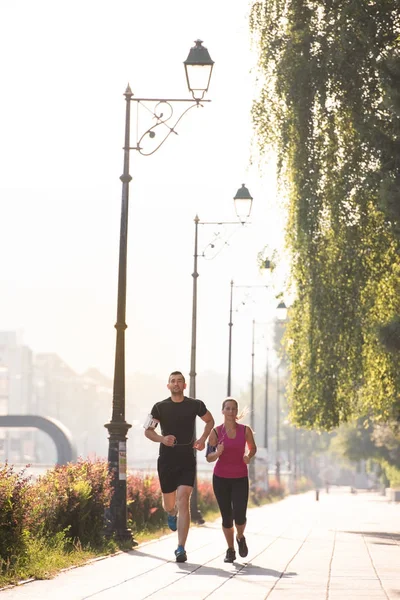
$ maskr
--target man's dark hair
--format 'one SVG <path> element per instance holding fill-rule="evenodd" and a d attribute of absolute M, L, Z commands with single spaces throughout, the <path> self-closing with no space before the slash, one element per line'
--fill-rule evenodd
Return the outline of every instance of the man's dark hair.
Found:
<path fill-rule="evenodd" d="M 182 377 L 185 383 L 185 378 L 183 374 L 181 373 L 183 372 L 178 371 L 174 371 L 172 372 L 171 372 L 169 376 L 169 380 L 170 380 L 171 376 L 178 375 L 182 376 Z"/>

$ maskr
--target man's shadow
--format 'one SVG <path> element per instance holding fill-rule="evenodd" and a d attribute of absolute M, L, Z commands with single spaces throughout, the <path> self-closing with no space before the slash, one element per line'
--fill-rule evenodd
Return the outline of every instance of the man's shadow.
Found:
<path fill-rule="evenodd" d="M 254 565 L 251 562 L 247 563 L 246 562 L 240 563 L 236 561 L 232 563 L 235 568 L 234 571 L 216 567 L 211 567 L 206 565 L 193 563 L 189 561 L 184 563 L 177 563 L 174 561 L 159 557 L 158 560 L 166 564 L 169 563 L 175 564 L 178 569 L 187 573 L 187 575 L 201 571 L 201 575 L 211 575 L 229 579 L 235 576 L 241 576 L 254 575 L 262 577 L 289 578 L 296 576 L 297 572 L 283 572 Z M 147 557 L 158 558 L 153 555 L 147 553 L 136 549 L 129 552 L 130 556 L 143 557 Z"/>

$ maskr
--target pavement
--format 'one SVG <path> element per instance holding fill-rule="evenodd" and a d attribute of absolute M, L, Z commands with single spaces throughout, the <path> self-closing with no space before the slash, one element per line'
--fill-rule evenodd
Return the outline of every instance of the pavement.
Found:
<path fill-rule="evenodd" d="M 280 502 L 249 510 L 246 537 L 249 549 L 248 557 L 227 565 L 223 561 L 226 549 L 220 520 L 190 529 L 187 545 L 188 562 L 179 564 L 175 562 L 173 553 L 177 543 L 176 532 L 140 545 L 132 551 L 101 559 L 84 566 L 63 572 L 51 580 L 31 582 L 0 591 L 0 600 L 123 600 L 166 599 L 215 600 L 243 598 L 253 600 L 354 600 L 358 599 L 381 600 L 400 600 L 400 505 L 374 492 L 351 493 L 349 488 L 332 488 L 328 494 L 322 489 L 317 502 L 315 491 L 289 497 Z"/>

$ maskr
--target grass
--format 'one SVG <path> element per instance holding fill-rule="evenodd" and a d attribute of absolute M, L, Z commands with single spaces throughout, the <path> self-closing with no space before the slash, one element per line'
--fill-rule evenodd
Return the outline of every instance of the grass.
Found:
<path fill-rule="evenodd" d="M 0 589 L 6 586 L 16 584 L 22 581 L 33 579 L 47 579 L 51 578 L 61 571 L 73 567 L 82 565 L 93 559 L 109 554 L 111 554 L 118 550 L 117 545 L 113 542 L 109 542 L 105 541 L 103 546 L 95 549 L 89 548 L 82 548 L 79 543 L 72 546 L 66 542 L 63 533 L 50 540 L 33 538 L 28 541 L 26 554 L 22 557 L 17 557 L 12 561 L 5 562 L 0 560 Z"/>

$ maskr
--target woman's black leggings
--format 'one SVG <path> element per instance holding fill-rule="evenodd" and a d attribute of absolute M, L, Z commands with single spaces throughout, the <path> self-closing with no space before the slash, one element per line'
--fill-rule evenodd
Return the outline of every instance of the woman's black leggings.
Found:
<path fill-rule="evenodd" d="M 218 503 L 222 518 L 222 526 L 225 528 L 232 528 L 234 520 L 236 525 L 244 525 L 246 522 L 246 515 L 249 491 L 249 482 L 248 477 L 236 478 L 224 478 L 213 475 L 213 488 Z"/>

